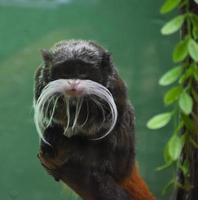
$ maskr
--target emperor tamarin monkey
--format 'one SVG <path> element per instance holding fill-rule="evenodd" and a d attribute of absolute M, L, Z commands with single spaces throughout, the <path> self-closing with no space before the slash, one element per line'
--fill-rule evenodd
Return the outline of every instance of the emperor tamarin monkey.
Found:
<path fill-rule="evenodd" d="M 91 41 L 73 40 L 57 42 L 50 50 L 42 50 L 42 54 L 44 62 L 36 71 L 35 80 L 34 108 L 35 112 L 34 118 L 36 127 L 41 139 L 40 151 L 38 155 L 42 164 L 53 177 L 57 180 L 61 180 L 69 186 L 85 200 L 152 200 L 154 199 L 143 180 L 138 173 L 135 163 L 134 132 L 134 113 L 128 99 L 126 87 L 118 73 L 107 50 Z"/>

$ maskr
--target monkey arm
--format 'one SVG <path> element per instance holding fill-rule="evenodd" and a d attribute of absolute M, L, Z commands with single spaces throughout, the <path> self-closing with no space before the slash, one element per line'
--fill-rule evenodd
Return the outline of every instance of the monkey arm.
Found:
<path fill-rule="evenodd" d="M 127 191 L 114 180 L 115 179 L 103 170 L 99 170 L 101 166 L 97 166 L 99 169 L 89 165 L 89 161 L 87 160 L 87 163 L 81 162 L 77 162 L 72 159 L 67 158 L 71 156 L 73 147 L 71 145 L 68 151 L 68 142 L 66 137 L 62 135 L 62 131 L 61 127 L 55 126 L 53 127 L 49 127 L 45 132 L 45 138 L 51 145 L 51 146 L 41 141 L 40 152 L 37 157 L 40 159 L 41 163 L 51 176 L 53 176 L 57 181 L 61 180 L 62 181 L 69 186 L 85 200 L 132 200 Z M 92 159 L 89 157 L 88 155 L 88 159 Z M 81 151 L 78 146 L 79 151 Z"/>
<path fill-rule="evenodd" d="M 57 166 L 57 164 L 54 160 L 46 159 L 43 154 L 39 154 L 39 158 L 42 164 L 51 176 L 52 175 L 57 181 L 60 180 L 62 181 L 69 186 L 84 199 L 87 200 L 132 200 L 131 196 L 127 193 L 125 189 L 118 185 L 112 177 L 107 174 L 105 174 L 102 172 L 94 170 L 89 170 L 86 168 L 81 168 L 81 167 L 74 164 L 64 164 L 61 166 Z"/>

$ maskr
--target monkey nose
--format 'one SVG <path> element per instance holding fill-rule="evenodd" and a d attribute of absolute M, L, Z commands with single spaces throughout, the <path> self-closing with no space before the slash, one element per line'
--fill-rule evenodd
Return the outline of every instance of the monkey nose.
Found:
<path fill-rule="evenodd" d="M 68 82 L 69 86 L 67 90 L 66 89 L 66 94 L 70 96 L 81 96 L 82 94 L 82 88 L 81 90 L 79 86 L 80 84 L 80 80 L 69 80 Z"/>
<path fill-rule="evenodd" d="M 70 87 L 75 89 L 80 83 L 80 80 L 68 80 L 68 83 Z"/>

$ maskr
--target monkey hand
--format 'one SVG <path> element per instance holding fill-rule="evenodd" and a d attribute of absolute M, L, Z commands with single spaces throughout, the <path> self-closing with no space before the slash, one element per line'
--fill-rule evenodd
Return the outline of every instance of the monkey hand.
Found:
<path fill-rule="evenodd" d="M 40 150 L 40 151 L 37 156 L 38 157 L 40 161 L 42 166 L 46 169 L 49 174 L 54 177 L 56 181 L 59 181 L 61 179 L 62 173 L 62 168 L 65 162 L 65 157 L 66 159 L 65 152 L 65 147 L 64 149 L 65 141 L 65 137 L 61 134 L 62 128 L 58 126 L 53 126 L 55 127 L 50 127 L 46 129 L 44 133 L 44 137 L 45 139 L 48 143 L 41 141 Z"/>

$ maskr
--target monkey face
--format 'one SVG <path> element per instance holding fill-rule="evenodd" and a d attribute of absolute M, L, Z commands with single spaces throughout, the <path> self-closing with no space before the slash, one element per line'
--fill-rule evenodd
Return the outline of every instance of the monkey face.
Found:
<path fill-rule="evenodd" d="M 109 62 L 103 58 L 107 57 L 105 50 L 92 43 L 86 42 L 73 42 L 60 44 L 53 49 L 51 54 L 45 52 L 44 58 L 45 62 L 45 68 L 48 68 L 48 81 L 42 91 L 35 103 L 35 124 L 40 135 L 43 140 L 43 131 L 49 126 L 53 126 L 54 122 L 63 126 L 65 136 L 70 137 L 77 135 L 88 136 L 93 139 L 101 139 L 110 133 L 116 124 L 117 116 L 117 110 L 112 93 L 107 89 L 108 79 L 111 75 L 112 69 Z M 40 82 L 42 82 L 46 77 L 42 76 Z"/>

